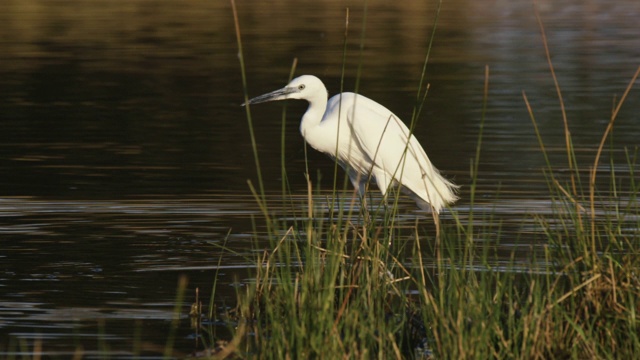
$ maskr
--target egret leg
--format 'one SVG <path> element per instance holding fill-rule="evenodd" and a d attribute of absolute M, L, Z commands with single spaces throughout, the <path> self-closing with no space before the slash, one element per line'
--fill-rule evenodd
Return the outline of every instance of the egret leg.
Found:
<path fill-rule="evenodd" d="M 364 176 L 361 174 L 352 170 L 348 170 L 348 174 L 351 182 L 358 194 L 361 202 L 361 206 L 366 208 L 367 203 L 366 198 L 366 186 L 368 181 L 368 177 Z"/>
<path fill-rule="evenodd" d="M 382 199 L 385 210 L 388 210 L 388 193 L 389 187 L 391 183 L 391 178 L 387 176 L 386 172 L 376 168 L 374 172 L 376 183 L 382 195 Z"/>
<path fill-rule="evenodd" d="M 359 173 L 352 170 L 348 170 L 348 175 L 353 186 L 357 191 L 361 197 L 363 197 L 366 191 L 366 184 L 368 180 L 368 178 Z"/>

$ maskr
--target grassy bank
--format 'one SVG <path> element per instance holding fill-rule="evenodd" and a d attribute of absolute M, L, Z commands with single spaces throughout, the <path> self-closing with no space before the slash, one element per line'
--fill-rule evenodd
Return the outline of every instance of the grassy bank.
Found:
<path fill-rule="evenodd" d="M 638 243 L 637 186 L 630 176 L 627 189 L 617 190 L 626 196 L 589 199 L 570 194 L 551 177 L 550 184 L 552 215 L 536 217 L 536 221 L 546 243 L 542 251 L 530 253 L 536 266 L 523 273 L 522 263 L 508 262 L 497 268 L 495 255 L 482 239 L 496 235 L 488 225 L 449 222 L 443 225 L 439 240 L 425 219 L 411 227 L 395 225 L 392 209 L 373 220 L 366 214 L 337 211 L 334 219 L 323 210 L 287 228 L 274 222 L 271 249 L 256 257 L 254 281 L 238 292 L 236 310 L 232 321 L 234 337 L 224 350 L 243 358 L 413 358 L 576 358 L 631 358 L 640 351 L 640 330 L 637 317 L 640 309 L 640 250 Z M 592 217 L 588 209 L 594 209 L 598 214 Z M 629 163 L 630 171 L 638 165 Z"/>

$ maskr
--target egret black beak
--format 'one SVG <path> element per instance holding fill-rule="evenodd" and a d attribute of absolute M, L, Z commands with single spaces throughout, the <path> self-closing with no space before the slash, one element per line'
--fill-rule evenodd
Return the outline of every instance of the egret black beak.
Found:
<path fill-rule="evenodd" d="M 245 106 L 248 104 L 256 104 L 271 101 L 282 100 L 287 98 L 289 94 L 296 92 L 296 88 L 287 87 L 265 94 L 256 97 L 249 100 L 240 106 Z"/>

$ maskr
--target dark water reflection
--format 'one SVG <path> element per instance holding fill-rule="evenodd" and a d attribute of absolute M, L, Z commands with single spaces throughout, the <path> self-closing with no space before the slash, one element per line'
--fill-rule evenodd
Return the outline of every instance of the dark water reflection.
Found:
<path fill-rule="evenodd" d="M 247 258 L 266 247 L 253 225 L 260 213 L 245 180 L 257 180 L 244 110 L 238 106 L 243 97 L 230 5 L 224 1 L 61 1 L 11 0 L 0 3 L 0 351 L 20 349 L 20 341 L 42 339 L 46 352 L 72 354 L 81 343 L 86 355 L 99 350 L 103 340 L 115 354 L 130 355 L 138 328 L 148 349 L 165 345 L 180 274 L 189 276 L 188 297 L 198 287 L 209 294 L 220 255 L 218 304 L 232 304 L 235 289 L 246 280 Z M 547 186 L 540 170 L 545 165 L 521 93 L 526 90 L 553 163 L 561 173 L 566 164 L 561 116 L 530 1 L 479 2 L 456 0 L 444 3 L 427 73 L 430 90 L 425 111 L 415 132 L 435 164 L 464 188 L 456 210 L 464 220 L 469 208 L 469 162 L 475 155 L 480 119 L 485 64 L 491 71 L 476 212 L 499 215 L 504 223 L 499 251 L 507 259 L 514 250 L 526 270 L 528 250 L 543 245 L 535 242 L 537 230 L 530 215 L 548 213 Z M 368 6 L 365 45 L 360 55 L 363 3 L 340 1 L 238 3 L 251 96 L 283 86 L 294 56 L 298 58 L 297 74 L 312 73 L 324 79 L 332 94 L 340 89 L 345 7 L 351 7 L 345 89 L 353 90 L 359 62 L 363 65 L 359 90 L 409 121 L 435 10 L 432 1 L 374 2 Z M 637 35 L 638 1 L 540 2 L 554 63 L 563 92 L 579 164 L 587 170 L 611 113 L 612 101 L 620 96 L 640 60 L 640 39 Z M 273 202 L 279 205 L 281 105 L 269 104 L 252 108 L 265 184 Z M 306 105 L 290 102 L 287 111 L 285 158 L 296 205 L 305 208 L 304 145 L 296 127 Z M 640 95 L 633 89 L 620 114 L 614 131 L 615 147 L 603 156 L 616 160 L 622 181 L 630 181 L 625 168 L 625 146 L 633 153 L 638 144 Z M 333 164 L 322 155 L 310 151 L 309 164 L 317 184 L 326 189 L 332 185 Z M 194 347 L 193 332 L 183 318 L 177 339 L 180 348 L 189 353 Z M 402 221 L 416 221 L 412 203 L 402 201 Z M 284 220 L 305 216 L 285 209 L 277 213 Z M 224 241 L 235 253 L 221 251 Z"/>

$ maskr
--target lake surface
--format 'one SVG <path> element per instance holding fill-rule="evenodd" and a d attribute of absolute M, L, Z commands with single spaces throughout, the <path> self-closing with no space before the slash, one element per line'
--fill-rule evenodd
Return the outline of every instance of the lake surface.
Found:
<path fill-rule="evenodd" d="M 184 355 L 200 349 L 187 315 L 197 287 L 206 303 L 217 275 L 216 306 L 233 305 L 235 289 L 250 281 L 246 272 L 255 253 L 266 246 L 259 210 L 246 181 L 256 182 L 256 171 L 243 102 L 244 98 L 231 6 L 227 1 L 68 1 L 8 0 L 0 3 L 0 345 L 0 355 L 29 353 L 35 344 L 52 356 L 91 355 L 108 349 L 116 357 L 130 357 L 139 343 L 150 356 L 161 354 L 169 332 L 179 279 L 186 275 L 185 304 L 176 335 L 176 349 Z M 531 1 L 476 1 L 452 0 L 443 3 L 426 73 L 430 92 L 415 132 L 435 165 L 462 187 L 460 200 L 453 209 L 463 216 L 469 209 L 470 162 L 475 155 L 481 119 L 485 65 L 491 72 L 478 181 L 478 211 L 497 214 L 507 226 L 501 245 L 507 257 L 521 233 L 533 233 L 531 214 L 549 213 L 548 193 L 542 170 L 545 165 L 522 94 L 526 91 L 554 167 L 559 173 L 567 169 L 562 117 Z M 367 7 L 360 1 L 237 2 L 250 97 L 283 87 L 296 57 L 297 73 L 320 76 L 332 95 L 340 90 L 347 6 L 349 13 L 344 90 L 360 92 L 384 105 L 409 122 L 438 3 L 420 1 L 370 2 Z M 639 2 L 635 1 L 539 1 L 554 65 L 562 91 L 580 168 L 588 169 L 617 101 L 640 63 Z M 265 189 L 283 220 L 305 213 L 290 213 L 280 205 L 282 103 L 272 103 L 251 107 Z M 284 156 L 294 204 L 306 205 L 305 148 L 297 126 L 306 105 L 298 101 L 287 103 Z M 606 170 L 611 156 L 625 177 L 626 147 L 633 156 L 640 136 L 640 90 L 632 90 L 616 121 L 613 144 L 601 165 Z M 309 148 L 309 171 L 315 185 L 328 190 L 333 184 L 333 162 Z M 405 198 L 400 204 L 405 221 L 424 216 Z M 223 243 L 234 252 L 220 250 Z M 527 247 L 543 245 L 532 241 Z"/>

